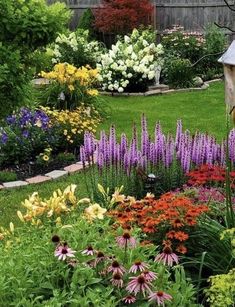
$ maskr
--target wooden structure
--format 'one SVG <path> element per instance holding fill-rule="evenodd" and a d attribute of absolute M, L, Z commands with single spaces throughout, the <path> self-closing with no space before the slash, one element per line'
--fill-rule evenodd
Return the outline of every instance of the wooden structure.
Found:
<path fill-rule="evenodd" d="M 156 7 L 154 19 L 156 28 L 160 33 L 164 30 L 171 27 L 176 24 L 182 25 L 186 30 L 195 31 L 203 31 L 208 24 L 215 22 L 235 28 L 235 12 L 233 12 L 228 8 L 223 0 L 152 0 L 152 1 Z M 75 12 L 71 24 L 71 28 L 75 28 L 80 17 L 87 8 L 95 8 L 100 6 L 101 0 L 60 0 L 60 2 L 64 2 Z M 228 4 L 234 5 L 234 0 L 228 0 Z M 56 0 L 47 0 L 49 4 L 58 1 Z"/>

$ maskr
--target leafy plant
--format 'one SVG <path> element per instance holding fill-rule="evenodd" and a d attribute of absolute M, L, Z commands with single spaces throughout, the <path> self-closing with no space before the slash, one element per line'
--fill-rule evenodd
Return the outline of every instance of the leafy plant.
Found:
<path fill-rule="evenodd" d="M 37 48 L 45 46 L 54 40 L 58 32 L 63 31 L 70 17 L 69 11 L 64 4 L 58 3 L 48 6 L 44 0 L 34 0 L 20 1 L 8 0 L 10 1 L 1 0 L 0 3 L 0 76 L 0 118 L 4 117 L 6 114 L 10 114 L 14 109 L 19 107 L 28 103 L 30 97 L 29 84 L 33 76 L 34 71 L 33 66 L 32 54 Z M 8 108 L 5 107 L 7 104 Z"/>
<path fill-rule="evenodd" d="M 11 171 L 0 171 L 0 182 L 8 182 L 17 180 L 17 174 Z"/>
<path fill-rule="evenodd" d="M 89 37 L 94 39 L 95 38 L 94 23 L 95 18 L 93 13 L 91 9 L 89 8 L 87 9 L 86 9 L 79 20 L 77 28 L 90 31 L 89 32 Z"/>
<path fill-rule="evenodd" d="M 192 66 L 191 68 L 191 63 L 188 59 L 174 58 L 174 57 L 165 61 L 165 69 L 164 67 L 165 73 L 165 77 L 169 85 L 174 88 L 180 88 L 189 87 L 193 85 L 193 79 L 195 75 L 195 71 L 194 73 Z"/>

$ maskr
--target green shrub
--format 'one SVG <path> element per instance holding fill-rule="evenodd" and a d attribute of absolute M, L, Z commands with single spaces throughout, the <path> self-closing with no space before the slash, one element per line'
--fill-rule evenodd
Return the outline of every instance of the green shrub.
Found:
<path fill-rule="evenodd" d="M 20 1 L 10 0 L 0 0 L 0 41 L 14 45 L 22 51 L 28 53 L 30 49 L 32 51 L 44 46 L 53 41 L 56 37 L 58 33 L 63 31 L 68 22 L 71 15 L 65 4 L 55 3 L 54 5 L 48 6 L 45 0 L 24 0 Z"/>
<path fill-rule="evenodd" d="M 194 74 L 193 70 L 191 66 L 191 62 L 187 59 L 184 59 L 171 57 L 165 62 L 164 73 L 166 79 L 168 84 L 172 87 L 175 88 L 180 88 L 189 87 L 193 85 L 193 80 Z"/>
<path fill-rule="evenodd" d="M 41 49 L 39 49 L 35 51 L 32 55 L 32 60 L 34 68 L 34 75 L 37 77 L 42 70 L 49 71 L 53 68 L 52 59 L 53 54 L 51 49 L 49 48 L 45 49 L 47 50 Z"/>
<path fill-rule="evenodd" d="M 205 40 L 202 34 L 198 32 L 199 33 L 189 33 L 185 31 L 183 27 L 179 27 L 175 26 L 172 30 L 167 30 L 165 35 L 163 36 L 162 41 L 165 51 L 166 57 L 171 56 L 180 57 L 178 58 L 188 59 L 192 63 L 196 62 L 204 54 L 204 50 Z"/>
<path fill-rule="evenodd" d="M 225 49 L 226 43 L 227 45 L 227 40 L 223 31 L 214 25 L 213 25 L 206 27 L 205 38 L 204 55 L 210 55 L 198 63 L 195 68 L 202 75 L 204 80 L 208 80 L 213 79 L 216 75 L 221 74 L 223 73 L 223 69 L 222 65 L 218 62 L 219 53 L 223 53 Z"/>
<path fill-rule="evenodd" d="M 70 15 L 69 11 L 64 4 L 58 3 L 48 6 L 44 0 L 24 0 L 20 1 L 10 0 L 0 0 L 0 94 L 0 118 L 7 114 L 11 113 L 13 109 L 24 104 L 28 101 L 27 97 L 29 93 L 29 81 L 32 79 L 34 70 L 33 67 L 35 65 L 31 55 L 37 48 L 45 46 L 56 38 L 58 31 L 62 31 L 68 22 Z"/>
<path fill-rule="evenodd" d="M 94 23 L 94 16 L 91 9 L 89 7 L 83 14 L 79 20 L 78 27 L 79 28 L 84 30 L 88 30 L 89 32 L 89 37 L 91 38 L 95 38 L 95 33 L 93 25 Z"/>
<path fill-rule="evenodd" d="M 30 87 L 29 83 L 30 79 L 30 75 L 25 71 L 25 66 L 22 62 L 22 58 L 19 50 L 14 50 L 14 48 L 7 45 L 3 45 L 0 41 L 0 118 L 14 110 L 14 108 L 21 106 L 28 100 L 30 92 Z"/>
<path fill-rule="evenodd" d="M 56 158 L 57 161 L 60 162 L 66 163 L 67 162 L 75 162 L 76 159 L 74 154 L 72 153 L 64 152 L 66 153 L 59 153 Z"/>
<path fill-rule="evenodd" d="M 8 182 L 17 180 L 17 174 L 13 172 L 9 171 L 0 171 L 0 182 Z"/>

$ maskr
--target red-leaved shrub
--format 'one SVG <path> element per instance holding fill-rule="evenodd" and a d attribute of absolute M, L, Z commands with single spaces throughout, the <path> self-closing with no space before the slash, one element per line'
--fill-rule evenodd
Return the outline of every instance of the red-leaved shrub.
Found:
<path fill-rule="evenodd" d="M 102 0 L 102 7 L 94 10 L 95 22 L 95 27 L 100 31 L 104 33 L 121 34 L 126 34 L 130 32 L 135 28 L 137 28 L 141 25 L 151 25 L 153 12 L 153 7 L 149 0 Z"/>

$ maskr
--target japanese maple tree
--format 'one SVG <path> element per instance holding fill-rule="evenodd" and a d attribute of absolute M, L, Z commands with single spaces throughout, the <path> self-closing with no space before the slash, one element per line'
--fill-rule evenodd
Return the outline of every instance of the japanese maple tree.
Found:
<path fill-rule="evenodd" d="M 146 26 L 152 24 L 153 6 L 149 0 L 102 0 L 102 6 L 98 9 L 94 9 L 95 21 L 95 27 L 100 31 L 104 33 L 125 34 L 131 32 L 134 28 L 138 28 L 141 24 Z"/>

